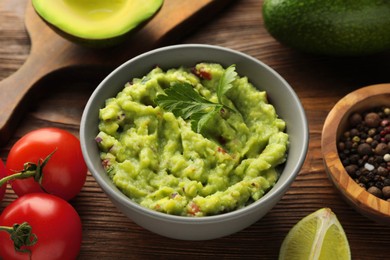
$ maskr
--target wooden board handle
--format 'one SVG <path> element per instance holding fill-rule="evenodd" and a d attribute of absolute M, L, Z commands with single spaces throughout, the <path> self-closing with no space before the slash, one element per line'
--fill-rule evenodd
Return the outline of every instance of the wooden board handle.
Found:
<path fill-rule="evenodd" d="M 31 40 L 31 51 L 29 57 L 19 70 L 9 77 L 0 82 L 0 138 L 0 144 L 4 144 L 9 139 L 21 116 L 29 105 L 29 99 L 46 76 L 65 68 L 96 66 L 105 71 L 109 68 L 112 69 L 127 60 L 143 52 L 175 41 L 209 19 L 233 0 L 199 0 L 195 1 L 189 0 L 174 1 L 166 0 L 158 14 L 140 30 L 124 43 L 113 48 L 100 50 L 88 49 L 74 44 L 60 37 L 43 22 L 35 12 L 30 0 L 27 4 L 25 15 L 25 25 Z"/>

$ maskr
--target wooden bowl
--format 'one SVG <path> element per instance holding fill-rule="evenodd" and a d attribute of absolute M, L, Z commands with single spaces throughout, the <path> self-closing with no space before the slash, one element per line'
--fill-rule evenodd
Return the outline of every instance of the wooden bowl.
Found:
<path fill-rule="evenodd" d="M 390 107 L 390 84 L 378 84 L 361 88 L 348 94 L 337 103 L 330 112 L 327 117 L 324 124 L 322 133 L 321 146 L 325 168 L 330 178 L 345 200 L 363 215 L 377 222 L 390 225 L 390 202 L 379 198 L 371 194 L 357 184 L 349 175 L 344 168 L 338 154 L 337 147 L 337 143 L 341 136 L 347 129 L 349 116 L 353 113 L 366 111 L 372 108 L 385 105 Z"/>

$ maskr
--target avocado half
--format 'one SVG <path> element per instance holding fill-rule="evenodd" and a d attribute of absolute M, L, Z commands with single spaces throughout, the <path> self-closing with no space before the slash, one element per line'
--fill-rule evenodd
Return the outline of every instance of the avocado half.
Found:
<path fill-rule="evenodd" d="M 32 5 L 39 16 L 58 34 L 71 41 L 89 47 L 109 47 L 120 43 L 126 39 L 130 34 L 148 22 L 160 9 L 164 0 L 32 0 Z"/>

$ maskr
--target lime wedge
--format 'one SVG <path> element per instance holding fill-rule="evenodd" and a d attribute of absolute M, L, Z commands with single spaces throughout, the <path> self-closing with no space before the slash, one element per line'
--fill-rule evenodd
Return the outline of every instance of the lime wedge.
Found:
<path fill-rule="evenodd" d="M 351 259 L 351 255 L 348 241 L 345 233 L 335 214 L 328 208 L 322 208 L 300 220 L 288 233 L 282 244 L 279 255 L 279 260 L 330 260 L 347 260 Z"/>

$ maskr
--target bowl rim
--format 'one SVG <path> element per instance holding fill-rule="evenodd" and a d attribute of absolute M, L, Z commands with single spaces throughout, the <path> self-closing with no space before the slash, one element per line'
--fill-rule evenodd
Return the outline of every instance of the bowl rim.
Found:
<path fill-rule="evenodd" d="M 390 209 L 390 202 L 377 197 L 358 185 L 349 175 L 346 171 L 338 155 L 337 147 L 337 143 L 341 129 L 342 122 L 345 121 L 348 116 L 357 111 L 365 111 L 358 107 L 363 101 L 383 95 L 390 95 L 390 83 L 369 85 L 358 89 L 349 93 L 339 100 L 331 110 L 325 120 L 322 132 L 321 145 L 324 165 L 328 176 L 339 191 L 349 200 L 346 200 L 361 209 L 364 213 L 374 217 L 372 214 L 378 214 L 382 216 L 389 217 Z M 370 107 L 377 107 L 374 103 Z"/>
<path fill-rule="evenodd" d="M 130 64 L 143 59 L 148 56 L 161 52 L 168 52 L 172 50 L 183 49 L 210 49 L 221 52 L 227 52 L 251 61 L 263 67 L 281 82 L 286 88 L 293 100 L 302 119 L 302 133 L 303 139 L 302 148 L 298 157 L 299 159 L 292 169 L 284 184 L 279 186 L 274 186 L 262 197 L 258 200 L 248 205 L 230 212 L 209 216 L 193 217 L 173 215 L 155 211 L 144 207 L 133 201 L 121 192 L 110 192 L 111 196 L 115 197 L 118 203 L 131 206 L 133 210 L 140 212 L 145 213 L 151 217 L 158 219 L 164 218 L 165 221 L 180 223 L 192 224 L 213 223 L 218 222 L 222 219 L 235 219 L 256 209 L 258 204 L 270 202 L 275 197 L 281 196 L 280 193 L 284 194 L 283 189 L 287 189 L 295 179 L 304 163 L 307 153 L 309 142 L 309 129 L 305 111 L 298 96 L 286 80 L 273 69 L 261 61 L 245 53 L 225 47 L 215 45 L 203 44 L 175 44 L 151 50 L 134 57 L 123 63 L 106 76 L 99 84 L 90 97 L 86 105 L 81 119 L 80 130 L 80 138 L 83 155 L 87 158 L 86 162 L 91 173 L 102 189 L 107 191 L 112 189 L 102 178 L 99 174 L 94 171 L 95 167 L 89 159 L 86 144 L 85 125 L 87 112 L 91 109 L 92 101 L 103 87 L 108 79 L 126 67 Z"/>

